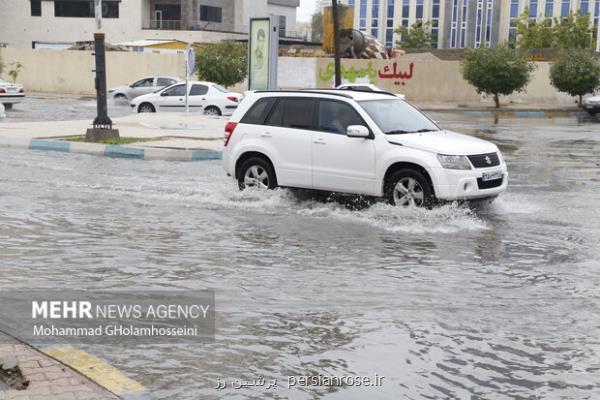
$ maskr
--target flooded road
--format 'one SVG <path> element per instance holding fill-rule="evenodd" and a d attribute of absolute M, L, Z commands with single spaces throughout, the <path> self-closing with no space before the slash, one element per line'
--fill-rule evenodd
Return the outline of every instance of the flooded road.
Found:
<path fill-rule="evenodd" d="M 455 114 L 432 114 L 441 126 L 495 141 L 505 154 L 511 179 L 508 192 L 492 204 L 474 212 L 461 205 L 446 205 L 434 210 L 399 210 L 379 203 L 357 212 L 335 203 L 318 202 L 281 189 L 272 193 L 238 192 L 234 181 L 225 176 L 218 162 L 182 163 L 108 159 L 82 155 L 42 153 L 0 148 L 0 289 L 30 288 L 113 289 L 211 289 L 216 291 L 217 321 L 215 343 L 191 345 L 88 346 L 86 351 L 102 357 L 148 388 L 156 399 L 400 399 L 491 398 L 598 399 L 600 390 L 600 123 L 576 118 L 492 120 Z M 287 376 L 317 375 L 383 375 L 382 387 L 287 387 Z M 214 390 L 218 380 L 254 380 L 279 378 L 279 387 Z"/>

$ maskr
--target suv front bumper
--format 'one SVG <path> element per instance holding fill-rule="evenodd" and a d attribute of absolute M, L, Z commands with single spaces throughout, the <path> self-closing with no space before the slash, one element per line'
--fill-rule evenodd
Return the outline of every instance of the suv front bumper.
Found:
<path fill-rule="evenodd" d="M 504 163 L 496 167 L 466 170 L 453 170 L 441 168 L 434 169 L 434 187 L 436 197 L 441 200 L 474 200 L 495 197 L 507 190 L 508 182 L 508 174 L 506 164 Z M 502 180 L 483 181 L 482 177 L 484 173 L 496 172 L 501 170 L 502 176 Z M 436 184 L 435 182 L 442 182 L 445 184 Z"/>

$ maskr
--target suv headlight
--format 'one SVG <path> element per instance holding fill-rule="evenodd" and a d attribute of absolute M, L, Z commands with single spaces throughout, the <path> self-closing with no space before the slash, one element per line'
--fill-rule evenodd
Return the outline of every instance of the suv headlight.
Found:
<path fill-rule="evenodd" d="M 471 170 L 471 165 L 467 157 L 463 155 L 448 155 L 438 154 L 437 157 L 443 167 L 447 169 L 466 170 Z"/>

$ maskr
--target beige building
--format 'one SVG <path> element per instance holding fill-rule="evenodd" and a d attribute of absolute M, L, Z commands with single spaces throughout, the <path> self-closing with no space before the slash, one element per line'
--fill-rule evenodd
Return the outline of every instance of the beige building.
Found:
<path fill-rule="evenodd" d="M 482 46 L 494 47 L 516 36 L 516 18 L 528 9 L 532 20 L 543 17 L 560 18 L 566 16 L 571 11 L 575 12 L 580 10 L 582 14 L 589 13 L 594 27 L 598 27 L 598 16 L 600 12 L 600 0 L 345 0 L 341 2 L 354 8 L 354 24 L 355 28 L 373 35 L 388 46 L 392 46 L 401 38 L 393 31 L 400 26 L 408 27 L 419 21 L 430 21 L 433 48 L 458 48 Z"/>
<path fill-rule="evenodd" d="M 296 31 L 296 11 L 300 0 L 103 0 L 103 30 L 107 35 L 107 41 L 114 43 L 145 39 L 162 39 L 199 42 L 213 42 L 228 38 L 238 39 L 247 38 L 249 19 L 273 15 L 279 17 L 281 36 L 293 35 Z M 91 41 L 95 30 L 95 17 L 94 0 L 0 0 L 1 41 L 11 47 L 50 47 L 65 48 L 77 41 Z"/>

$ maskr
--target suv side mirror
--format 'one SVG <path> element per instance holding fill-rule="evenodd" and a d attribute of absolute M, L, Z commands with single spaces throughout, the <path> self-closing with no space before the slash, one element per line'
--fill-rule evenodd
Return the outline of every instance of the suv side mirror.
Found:
<path fill-rule="evenodd" d="M 346 133 L 348 137 L 367 138 L 368 138 L 370 134 L 368 128 L 364 126 L 360 125 L 352 125 L 347 127 L 347 131 Z"/>
<path fill-rule="evenodd" d="M 162 97 L 167 96 L 167 91 L 164 91 L 160 93 L 161 98 Z"/>

